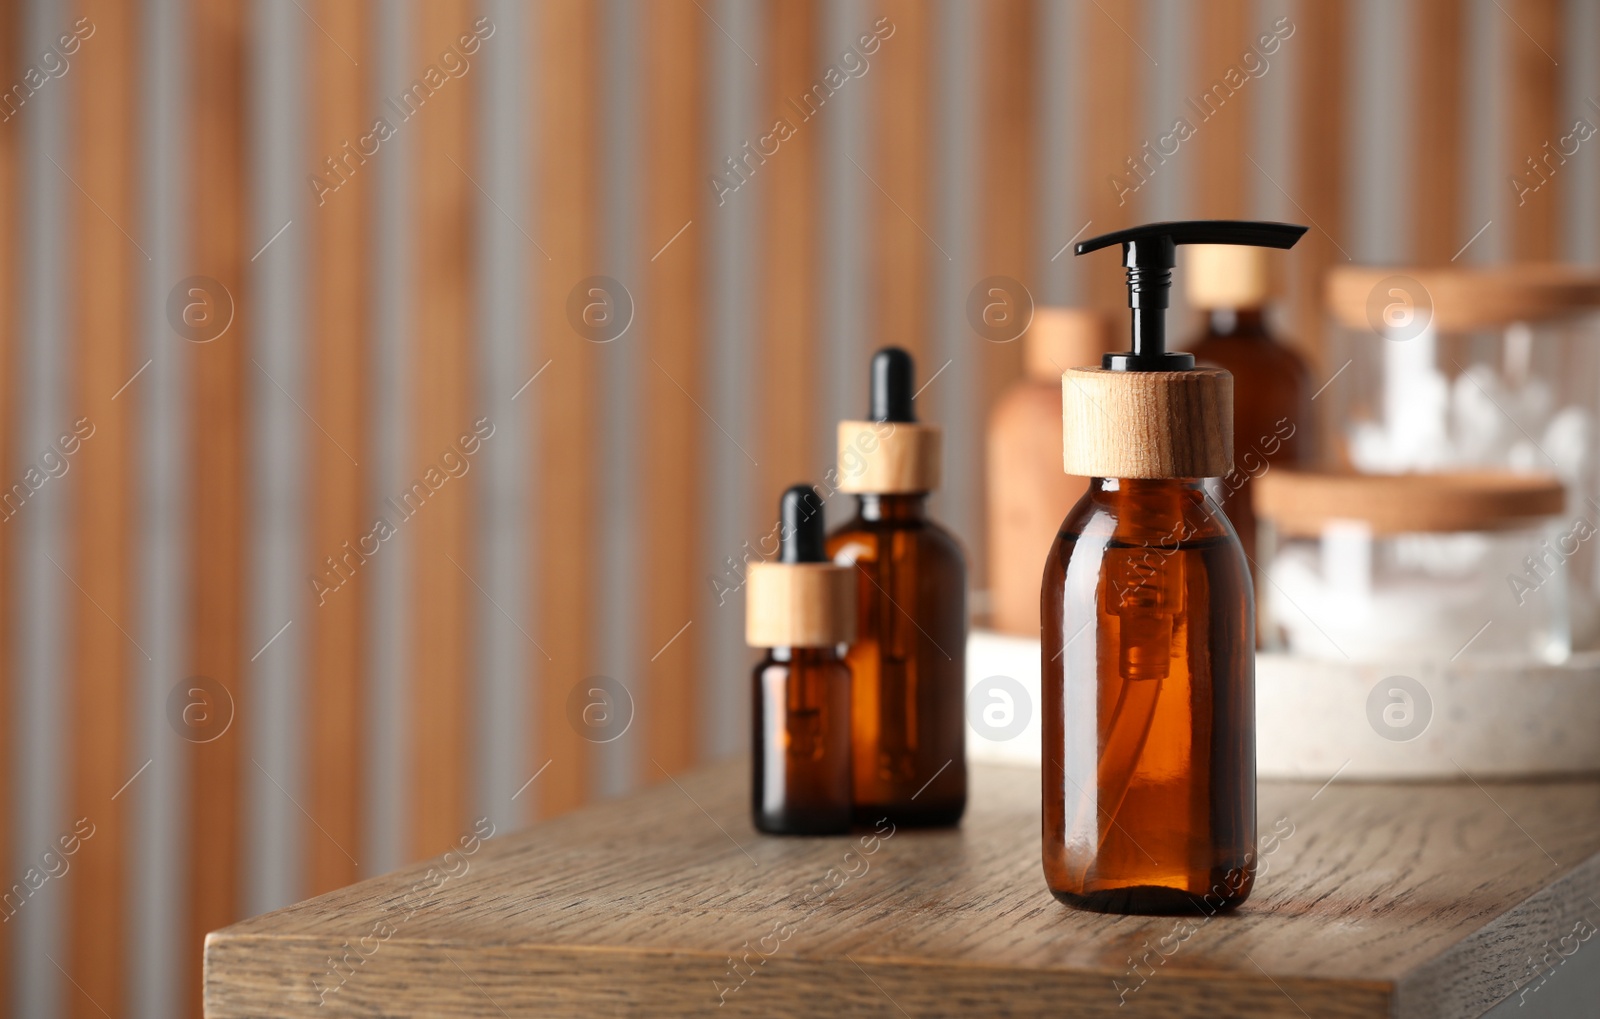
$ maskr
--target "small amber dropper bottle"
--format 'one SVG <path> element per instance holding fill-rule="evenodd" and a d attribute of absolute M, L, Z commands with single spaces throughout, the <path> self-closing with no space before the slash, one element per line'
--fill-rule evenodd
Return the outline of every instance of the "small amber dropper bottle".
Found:
<path fill-rule="evenodd" d="M 812 486 L 800 485 L 785 490 L 780 503 L 780 549 L 778 562 L 752 564 L 747 576 L 746 643 L 769 650 L 753 672 L 752 813 L 756 828 L 773 834 L 828 834 L 848 831 L 851 821 L 851 672 L 838 650 L 854 638 L 856 623 L 855 578 L 849 569 L 828 563 L 824 553 L 824 525 L 821 501 Z"/>
<path fill-rule="evenodd" d="M 1290 247 L 1305 228 L 1280 224 L 1204 221 L 1153 224 L 1095 238 L 1077 245 L 1078 254 L 1121 243 L 1133 312 L 1132 352 L 1106 355 L 1100 368 L 1075 368 L 1063 373 L 1064 471 L 1092 478 L 1089 489 L 1067 516 L 1046 561 L 1042 586 L 1043 861 L 1047 884 L 1059 900 L 1084 909 L 1117 913 L 1212 914 L 1245 901 L 1255 880 L 1254 594 L 1242 549 L 1231 523 L 1202 487 L 1202 479 L 1223 476 L 1232 468 L 1232 378 L 1222 369 L 1196 369 L 1192 355 L 1165 351 L 1164 324 L 1176 244 L 1225 243 Z"/>
<path fill-rule="evenodd" d="M 869 421 L 841 421 L 838 430 L 838 487 L 858 496 L 857 514 L 830 534 L 827 550 L 834 562 L 851 567 L 857 575 L 859 635 L 848 656 L 854 676 L 853 731 L 855 817 L 864 824 L 887 817 L 900 826 L 956 824 L 966 804 L 965 719 L 966 568 L 964 555 L 954 536 L 929 518 L 925 502 L 939 481 L 941 431 L 914 419 L 913 359 L 904 350 L 890 347 L 878 351 L 872 360 Z"/>

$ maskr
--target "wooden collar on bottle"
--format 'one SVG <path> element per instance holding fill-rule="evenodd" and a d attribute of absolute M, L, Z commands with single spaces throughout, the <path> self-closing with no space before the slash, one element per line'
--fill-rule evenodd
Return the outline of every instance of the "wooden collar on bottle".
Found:
<path fill-rule="evenodd" d="M 1075 367 L 1062 375 L 1065 474 L 1115 478 L 1199 478 L 1224 476 L 1232 471 L 1232 376 L 1219 368 L 1168 372 L 1137 372 Z"/>
<path fill-rule="evenodd" d="M 753 647 L 823 647 L 852 642 L 856 634 L 856 585 L 855 568 L 824 563 L 790 563 L 764 562 L 751 564 L 747 572 L 746 643 Z"/>
<path fill-rule="evenodd" d="M 917 423 L 846 420 L 838 424 L 838 490 L 856 494 L 893 494 L 927 492 L 937 489 L 941 481 L 941 432 L 939 427 Z"/>

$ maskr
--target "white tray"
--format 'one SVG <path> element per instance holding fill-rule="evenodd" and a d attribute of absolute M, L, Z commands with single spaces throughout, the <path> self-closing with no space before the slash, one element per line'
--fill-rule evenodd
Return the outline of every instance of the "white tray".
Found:
<path fill-rule="evenodd" d="M 1259 777 L 1325 780 L 1332 776 L 1377 779 L 1504 778 L 1600 772 L 1600 652 L 1585 652 L 1562 665 L 1417 662 L 1365 664 L 1319 661 L 1263 652 L 1257 656 L 1257 764 Z M 975 629 L 968 640 L 968 752 L 974 760 L 1037 764 L 1040 757 L 1040 642 Z M 990 678 L 1007 677 L 1014 685 Z"/>

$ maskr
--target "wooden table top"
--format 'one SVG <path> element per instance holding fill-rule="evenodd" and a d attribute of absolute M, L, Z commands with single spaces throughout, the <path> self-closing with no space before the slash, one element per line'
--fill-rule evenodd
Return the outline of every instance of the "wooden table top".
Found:
<path fill-rule="evenodd" d="M 761 836 L 748 820 L 747 764 L 739 762 L 702 769 L 633 796 L 469 845 L 477 851 L 403 869 L 213 932 L 205 947 L 205 1004 L 208 1017 L 450 1014 L 461 1017 L 632 1015 L 1028 1016 L 1473 1017 L 1534 985 L 1600 921 L 1600 781 L 1422 784 L 1264 783 L 1260 789 L 1261 881 L 1239 912 L 1207 919 L 1115 917 L 1074 911 L 1052 900 L 1041 873 L 1038 775 L 1033 769 L 977 766 L 967 818 L 959 829 L 815 838 Z"/>

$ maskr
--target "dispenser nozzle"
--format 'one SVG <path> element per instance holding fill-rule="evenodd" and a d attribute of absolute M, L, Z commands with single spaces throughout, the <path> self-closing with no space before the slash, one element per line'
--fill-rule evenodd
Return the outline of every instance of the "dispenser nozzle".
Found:
<path fill-rule="evenodd" d="M 779 561 L 783 563 L 820 563 L 828 561 L 825 552 L 825 528 L 821 500 L 812 486 L 801 484 L 792 486 L 784 491 L 780 501 Z"/>
<path fill-rule="evenodd" d="M 1165 347 L 1164 316 L 1168 303 L 1176 247 L 1181 244 L 1233 244 L 1280 248 L 1291 248 L 1307 230 L 1305 226 L 1257 221 L 1201 220 L 1154 223 L 1104 234 L 1079 243 L 1074 251 L 1080 255 L 1118 243 L 1122 245 L 1132 319 L 1132 350 L 1127 353 L 1104 355 L 1103 368 L 1130 371 L 1181 371 L 1195 367 L 1192 354 L 1168 352 Z"/>

